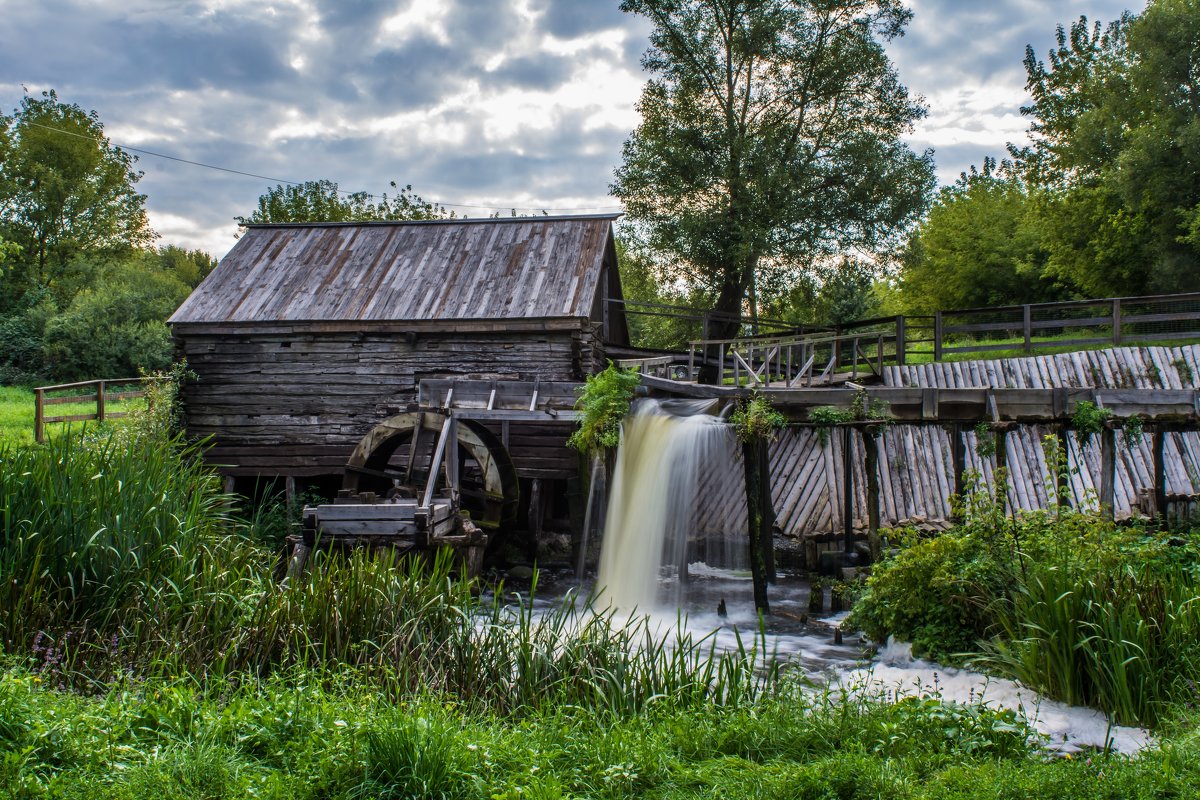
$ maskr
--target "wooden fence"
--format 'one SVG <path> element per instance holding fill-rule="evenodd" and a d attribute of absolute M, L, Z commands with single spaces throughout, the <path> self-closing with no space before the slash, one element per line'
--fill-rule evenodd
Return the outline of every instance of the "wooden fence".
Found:
<path fill-rule="evenodd" d="M 929 316 L 901 315 L 846 323 L 831 329 L 802 329 L 723 340 L 703 339 L 690 340 L 679 355 L 627 360 L 621 363 L 661 377 L 692 380 L 701 364 L 711 364 L 722 381 L 759 387 L 778 385 L 791 387 L 827 384 L 836 376 L 841 379 L 878 374 L 886 367 L 920 363 L 1081 350 L 1090 348 L 1200 340 L 1200 293 L 1119 298 L 942 311 Z"/>
<path fill-rule="evenodd" d="M 1117 298 L 943 311 L 936 312 L 932 318 L 932 359 L 940 362 L 947 357 L 1008 351 L 1030 355 L 1048 350 L 1075 350 L 1107 345 L 1118 346 L 1149 343 L 1159 343 L 1200 338 L 1200 293 Z"/>
<path fill-rule="evenodd" d="M 35 440 L 40 443 L 45 440 L 45 425 L 52 423 L 65 423 L 81 421 L 102 421 L 124 417 L 129 412 L 108 410 L 108 404 L 146 396 L 144 389 L 128 390 L 129 386 L 142 386 L 152 378 L 113 379 L 95 380 L 35 388 Z M 92 412 L 51 416 L 46 416 L 46 408 L 50 406 L 81 403 L 94 404 Z M 70 390 L 72 394 L 58 394 Z"/>

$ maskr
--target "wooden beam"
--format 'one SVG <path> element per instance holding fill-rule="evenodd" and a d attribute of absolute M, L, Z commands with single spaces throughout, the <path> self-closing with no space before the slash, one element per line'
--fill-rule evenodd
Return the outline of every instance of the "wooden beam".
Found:
<path fill-rule="evenodd" d="M 1109 426 L 1105 426 L 1101 432 L 1100 444 L 1101 452 L 1101 467 L 1099 501 L 1102 515 L 1111 520 L 1115 520 L 1115 495 L 1116 473 L 1115 442 L 1115 430 Z"/>
<path fill-rule="evenodd" d="M 1166 472 L 1164 459 L 1165 447 L 1165 438 L 1168 434 L 1166 430 L 1160 428 L 1154 431 L 1152 447 L 1153 451 L 1153 486 L 1155 514 L 1165 520 L 1166 512 Z"/>

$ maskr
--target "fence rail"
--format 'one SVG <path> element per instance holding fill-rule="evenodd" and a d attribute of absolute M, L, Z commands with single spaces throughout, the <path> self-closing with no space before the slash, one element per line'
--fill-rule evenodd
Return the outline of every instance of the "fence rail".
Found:
<path fill-rule="evenodd" d="M 827 382 L 833 375 L 856 377 L 863 372 L 880 373 L 884 366 L 975 357 L 995 357 L 1000 353 L 1027 355 L 1109 345 L 1114 346 L 1200 340 L 1200 293 L 1117 298 L 942 311 L 929 315 L 903 315 L 845 323 L 833 328 L 782 328 L 786 324 L 776 320 L 759 320 L 759 327 L 742 326 L 748 335 L 732 339 L 713 339 L 706 335 L 715 316 L 694 310 L 667 306 L 637 310 L 640 304 L 623 301 L 629 314 L 647 313 L 687 321 L 690 326 L 680 330 L 700 332 L 672 348 L 681 351 L 679 356 L 628 360 L 622 363 L 661 377 L 695 381 L 699 366 L 708 364 L 721 381 L 756 386 L 780 385 L 805 386 Z"/>
<path fill-rule="evenodd" d="M 154 378 L 129 378 L 96 380 L 40 387 L 35 388 L 35 440 L 40 443 L 45 441 L 45 425 L 53 423 L 65 423 L 81 421 L 102 421 L 126 417 L 127 411 L 109 411 L 108 404 L 144 397 L 145 389 L 127 390 L 131 386 L 142 386 Z M 88 413 L 68 414 L 46 416 L 46 407 L 66 404 L 94 404 L 94 411 Z M 74 394 L 57 394 L 65 391 L 74 391 Z"/>

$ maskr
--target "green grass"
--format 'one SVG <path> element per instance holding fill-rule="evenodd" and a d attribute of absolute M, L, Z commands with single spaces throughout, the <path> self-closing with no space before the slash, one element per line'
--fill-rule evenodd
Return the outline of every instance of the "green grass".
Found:
<path fill-rule="evenodd" d="M 200 682 L 187 677 L 125 682 L 85 695 L 49 687 L 43 673 L 12 662 L 0 672 L 0 795 L 19 798 L 222 799 L 243 797 L 349 800 L 353 798 L 733 798 L 950 800 L 960 798 L 1194 798 L 1200 790 L 1200 749 L 1191 724 L 1181 726 L 1156 749 L 1137 758 L 1098 754 L 1074 759 L 1045 757 L 1014 714 L 941 703 L 935 696 L 890 704 L 881 698 L 853 699 L 785 683 L 772 695 L 740 707 L 652 708 L 640 714 L 615 716 L 564 703 L 516 718 L 461 708 L 453 696 L 399 690 L 385 677 L 353 671 L 292 670 L 264 679 Z"/>
<path fill-rule="evenodd" d="M 28 444 L 34 441 L 35 396 L 31 388 L 12 386 L 0 386 L 0 443 Z M 47 416 L 96 414 L 96 405 L 94 401 L 49 405 L 45 412 Z M 95 423 L 49 423 L 45 428 L 47 437 L 57 436 L 68 430 L 80 431 L 90 426 L 95 428 Z M 110 400 L 106 405 L 106 411 L 122 413 L 142 407 L 145 403 L 138 399 Z M 58 394 L 71 394 L 68 390 Z"/>

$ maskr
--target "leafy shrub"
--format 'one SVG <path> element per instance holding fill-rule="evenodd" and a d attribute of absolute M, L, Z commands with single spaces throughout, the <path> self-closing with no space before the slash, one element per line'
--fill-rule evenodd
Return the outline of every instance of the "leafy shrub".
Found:
<path fill-rule="evenodd" d="M 144 372 L 164 369 L 172 362 L 173 346 L 165 321 L 188 294 L 188 286 L 168 272 L 147 269 L 138 262 L 117 267 L 98 287 L 79 293 L 64 310 L 46 323 L 43 352 L 53 378 L 64 381 L 97 378 L 129 377 Z"/>
<path fill-rule="evenodd" d="M 755 440 L 774 440 L 778 430 L 786 425 L 787 419 L 771 405 L 770 400 L 756 392 L 749 398 L 739 404 L 730 417 L 730 421 L 737 433 L 738 439 L 743 442 Z"/>
<path fill-rule="evenodd" d="M 978 641 L 989 633 L 991 621 L 986 608 L 998 594 L 1004 593 L 1013 576 L 1004 556 L 981 537 L 962 531 L 952 531 L 902 547 L 896 556 L 876 565 L 867 583 L 866 591 L 855 606 L 847 625 L 858 628 L 876 641 L 883 642 L 892 637 L 912 643 L 914 652 L 947 663 L 961 662 L 965 655 L 976 652 Z"/>
<path fill-rule="evenodd" d="M 619 369 L 609 361 L 608 367 L 599 373 L 588 376 L 575 408 L 581 412 L 579 427 L 567 441 L 570 446 L 582 453 L 594 453 L 606 448 L 616 447 L 620 439 L 620 424 L 629 409 L 640 379 L 636 371 Z"/>

